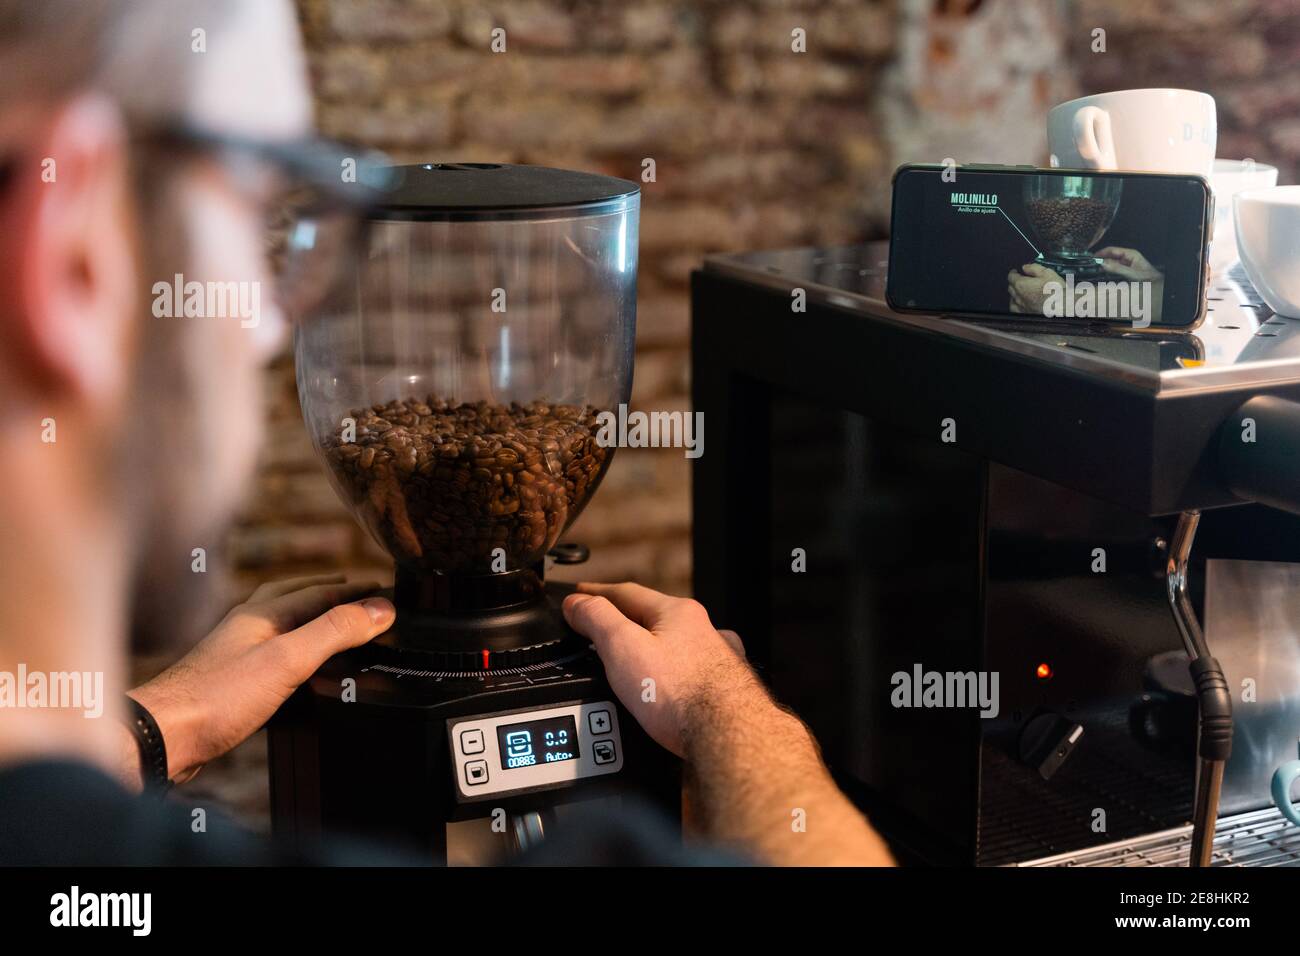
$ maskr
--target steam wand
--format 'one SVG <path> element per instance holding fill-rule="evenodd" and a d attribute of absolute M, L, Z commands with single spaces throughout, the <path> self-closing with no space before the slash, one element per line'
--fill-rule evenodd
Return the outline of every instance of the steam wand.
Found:
<path fill-rule="evenodd" d="M 1211 865 L 1214 835 L 1224 769 L 1231 752 L 1233 731 L 1231 695 L 1221 665 L 1210 653 L 1187 591 L 1188 560 L 1200 518 L 1199 510 L 1180 513 L 1169 555 L 1166 580 L 1168 600 L 1190 661 L 1189 667 L 1198 697 L 1197 768 L 1195 777 L 1193 823 L 1189 861 L 1190 867 L 1206 867 Z"/>

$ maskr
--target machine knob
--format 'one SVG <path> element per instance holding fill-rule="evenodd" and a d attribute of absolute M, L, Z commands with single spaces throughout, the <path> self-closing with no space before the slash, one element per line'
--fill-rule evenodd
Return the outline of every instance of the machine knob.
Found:
<path fill-rule="evenodd" d="M 585 545 L 578 543 L 558 543 L 548 551 L 548 557 L 552 558 L 556 564 L 565 565 L 571 565 L 584 563 L 590 558 L 590 549 Z"/>
<path fill-rule="evenodd" d="M 1219 470 L 1222 481 L 1233 494 L 1240 498 L 1300 515 L 1300 430 L 1300 404 L 1273 395 L 1261 395 L 1248 400 L 1220 427 Z"/>
<path fill-rule="evenodd" d="M 1053 711 L 1039 710 L 1022 728 L 1019 741 L 1019 754 L 1022 761 L 1037 770 L 1044 780 L 1050 779 L 1075 749 L 1083 735 L 1083 726 Z"/>

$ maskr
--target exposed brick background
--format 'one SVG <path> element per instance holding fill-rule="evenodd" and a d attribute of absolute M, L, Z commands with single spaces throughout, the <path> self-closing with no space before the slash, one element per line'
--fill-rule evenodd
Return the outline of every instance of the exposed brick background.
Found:
<path fill-rule="evenodd" d="M 1216 98 L 1218 121 L 1218 157 L 1233 159 L 1250 158 L 1278 166 L 1280 183 L 1295 183 L 1300 151 L 1300 5 L 1293 0 L 1166 0 L 1144 4 L 1129 0 L 1082 0 L 1073 6 L 1068 47 L 1081 87 L 1087 91 L 1164 86 L 1204 90 Z M 1097 26 L 1106 29 L 1107 51 L 1103 54 L 1090 53 L 1089 32 Z"/>
<path fill-rule="evenodd" d="M 299 0 L 324 131 L 385 149 L 402 161 L 501 161 L 563 166 L 639 179 L 643 158 L 655 159 L 658 180 L 643 185 L 635 407 L 674 409 L 689 406 L 687 279 L 707 252 L 852 242 L 885 234 L 890 173 L 902 161 L 1045 163 L 1045 113 L 1051 105 L 1081 93 L 1138 86 L 1183 86 L 1211 91 L 1220 104 L 1219 156 L 1275 162 L 1290 183 L 1300 154 L 1300 6 L 1292 0 L 806 0 L 794 3 L 691 0 L 519 0 L 487 4 L 452 0 Z M 230 557 L 245 591 L 261 580 L 344 566 L 387 573 L 387 560 L 337 502 L 311 449 L 297 406 L 291 363 L 286 357 L 267 376 L 271 436 L 254 494 L 230 542 Z M 596 579 L 634 578 L 677 594 L 690 592 L 689 466 L 679 451 L 623 449 L 591 505 L 567 537 L 591 545 L 594 557 L 581 574 Z M 199 778 L 193 792 L 220 795 L 255 822 L 264 811 L 260 743 L 254 740 L 226 765 Z M 507 29 L 507 53 L 489 51 L 494 26 Z M 807 53 L 791 52 L 791 30 L 806 30 Z M 1090 51 L 1095 27 L 1106 29 L 1107 52 Z"/>

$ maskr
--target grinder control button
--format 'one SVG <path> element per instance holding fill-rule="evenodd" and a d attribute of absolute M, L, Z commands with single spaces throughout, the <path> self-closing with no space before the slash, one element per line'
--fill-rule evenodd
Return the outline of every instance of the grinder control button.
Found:
<path fill-rule="evenodd" d="M 485 748 L 483 731 L 480 729 L 463 730 L 460 736 L 461 749 L 464 754 L 469 755 L 482 753 Z"/>
<path fill-rule="evenodd" d="M 466 763 L 464 768 L 466 781 L 467 784 L 472 786 L 484 784 L 488 781 L 488 768 L 486 760 L 477 760 Z"/>
<path fill-rule="evenodd" d="M 589 727 L 594 735 L 600 735 L 609 733 L 612 728 L 609 711 L 603 710 L 596 710 L 590 712 L 588 716 Z"/>
<path fill-rule="evenodd" d="M 593 754 L 595 762 L 597 765 L 612 763 L 616 758 L 615 742 L 611 739 L 596 741 L 593 745 Z"/>

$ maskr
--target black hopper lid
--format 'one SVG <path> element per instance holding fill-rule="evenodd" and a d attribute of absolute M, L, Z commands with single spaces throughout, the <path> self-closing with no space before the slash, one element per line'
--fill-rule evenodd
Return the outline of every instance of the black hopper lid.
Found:
<path fill-rule="evenodd" d="M 391 167 L 394 181 L 371 214 L 373 220 L 470 221 L 548 218 L 557 213 L 578 216 L 600 214 L 638 202 L 639 185 L 627 180 L 591 173 L 527 165 L 472 163 L 430 163 Z"/>

